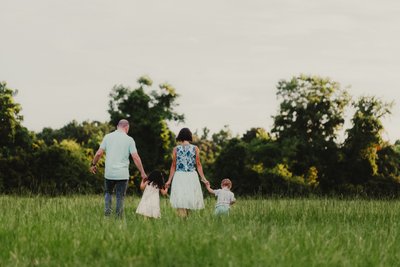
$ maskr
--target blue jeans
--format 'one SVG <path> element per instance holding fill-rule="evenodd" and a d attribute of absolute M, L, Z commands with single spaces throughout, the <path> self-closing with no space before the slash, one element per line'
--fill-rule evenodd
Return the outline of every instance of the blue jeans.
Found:
<path fill-rule="evenodd" d="M 128 181 L 129 180 L 113 180 L 105 179 L 105 216 L 107 216 L 111 215 L 112 209 L 111 210 L 112 198 L 112 193 L 115 187 L 116 195 L 116 213 L 117 217 L 122 217 L 123 213 L 123 211 L 124 197 L 127 189 Z"/>

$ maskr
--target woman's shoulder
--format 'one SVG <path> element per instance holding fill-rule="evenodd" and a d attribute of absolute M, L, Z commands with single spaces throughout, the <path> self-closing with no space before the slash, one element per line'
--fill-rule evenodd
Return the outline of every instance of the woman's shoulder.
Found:
<path fill-rule="evenodd" d="M 185 147 L 188 148 L 193 148 L 197 149 L 199 148 L 195 145 L 190 143 L 191 144 L 184 145 L 180 144 L 175 146 L 174 149 L 175 150 L 180 149 Z"/>

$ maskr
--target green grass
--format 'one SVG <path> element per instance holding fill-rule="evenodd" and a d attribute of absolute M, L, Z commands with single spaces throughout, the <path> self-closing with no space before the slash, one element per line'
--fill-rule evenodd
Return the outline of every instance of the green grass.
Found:
<path fill-rule="evenodd" d="M 400 201 L 337 200 L 333 199 L 240 199 L 232 209 L 229 217 L 216 218 L 212 215 L 214 199 L 206 199 L 206 209 L 192 214 L 187 220 L 178 218 L 170 207 L 167 198 L 162 200 L 162 218 L 158 220 L 147 220 L 133 213 L 140 199 L 127 197 L 125 204 L 125 220 L 107 219 L 103 217 L 103 198 L 99 196 L 84 196 L 52 198 L 0 196 L 0 266 L 259 266 L 398 266 L 400 262 Z"/>

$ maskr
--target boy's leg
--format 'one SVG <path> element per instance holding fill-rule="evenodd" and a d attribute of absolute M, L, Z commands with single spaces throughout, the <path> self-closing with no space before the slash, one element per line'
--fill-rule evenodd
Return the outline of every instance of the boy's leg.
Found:
<path fill-rule="evenodd" d="M 110 215 L 112 211 L 111 207 L 112 203 L 112 195 L 113 189 L 115 185 L 115 181 L 111 180 L 105 179 L 105 208 L 104 212 L 105 216 L 109 216 Z"/>
<path fill-rule="evenodd" d="M 229 215 L 229 207 L 225 206 L 217 206 L 215 209 L 215 210 L 214 214 L 217 215 Z"/>
<path fill-rule="evenodd" d="M 116 181 L 116 215 L 121 218 L 123 214 L 124 204 L 124 198 L 126 193 L 128 182 L 128 180 L 120 180 Z"/>

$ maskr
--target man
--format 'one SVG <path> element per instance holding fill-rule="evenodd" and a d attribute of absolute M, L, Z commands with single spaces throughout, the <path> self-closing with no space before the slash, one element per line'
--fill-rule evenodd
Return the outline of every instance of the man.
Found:
<path fill-rule="evenodd" d="M 123 208 L 124 198 L 128 184 L 129 178 L 129 158 L 130 154 L 143 179 L 147 178 L 141 161 L 141 160 L 136 148 L 134 139 L 126 134 L 129 132 L 129 122 L 123 118 L 119 122 L 115 131 L 106 135 L 101 144 L 93 159 L 90 170 L 92 173 L 96 173 L 97 168 L 96 165 L 99 160 L 106 151 L 105 172 L 105 216 L 109 216 L 111 212 L 112 193 L 115 186 L 116 193 L 116 215 L 120 218 L 123 214 Z"/>

